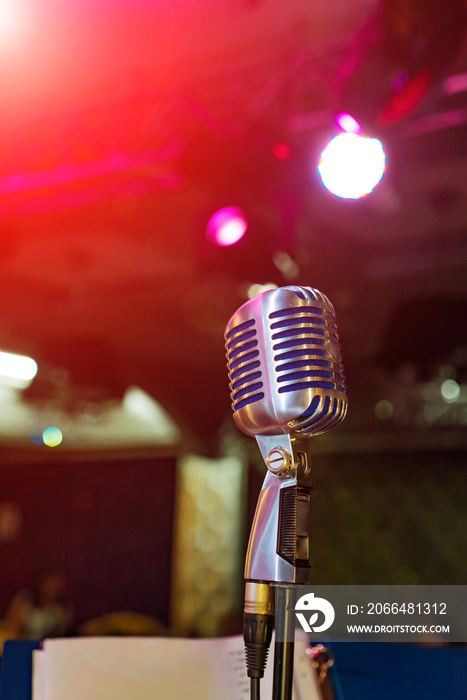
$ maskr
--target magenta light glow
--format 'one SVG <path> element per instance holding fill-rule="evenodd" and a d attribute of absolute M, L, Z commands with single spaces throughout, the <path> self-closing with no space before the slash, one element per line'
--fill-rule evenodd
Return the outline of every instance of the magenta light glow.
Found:
<path fill-rule="evenodd" d="M 245 213 L 238 207 L 227 207 L 217 211 L 209 220 L 206 231 L 207 238 L 212 242 L 220 246 L 229 246 L 238 242 L 243 236 L 247 230 L 248 224 Z"/>
<path fill-rule="evenodd" d="M 342 198 L 357 199 L 371 192 L 381 179 L 385 170 L 386 157 L 381 142 L 377 139 L 371 139 L 351 133 L 342 133 L 331 140 L 321 155 L 318 171 L 326 188 L 335 195 Z"/>
<path fill-rule="evenodd" d="M 336 122 L 343 131 L 348 133 L 361 134 L 361 126 L 350 114 L 346 113 L 340 113 L 336 118 Z"/>

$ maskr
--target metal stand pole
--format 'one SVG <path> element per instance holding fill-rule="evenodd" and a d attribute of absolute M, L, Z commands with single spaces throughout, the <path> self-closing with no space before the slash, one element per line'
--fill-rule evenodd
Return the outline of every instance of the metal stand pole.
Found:
<path fill-rule="evenodd" d="M 294 650 L 295 612 L 294 608 L 295 604 L 296 592 L 293 585 L 276 584 L 276 622 L 273 679 L 273 691 L 272 696 L 273 700 L 292 700 Z"/>

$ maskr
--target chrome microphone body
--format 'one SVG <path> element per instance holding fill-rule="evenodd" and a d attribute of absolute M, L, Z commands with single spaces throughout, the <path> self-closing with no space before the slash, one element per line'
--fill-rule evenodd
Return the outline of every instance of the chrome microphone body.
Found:
<path fill-rule="evenodd" d="M 324 294 L 309 287 L 291 285 L 258 295 L 240 307 L 227 324 L 225 335 L 234 423 L 245 433 L 255 437 L 268 470 L 259 498 L 248 545 L 245 568 L 245 580 L 275 583 L 307 583 L 309 578 L 309 537 L 308 532 L 311 490 L 310 471 L 306 454 L 296 448 L 296 440 L 326 432 L 341 422 L 347 412 L 347 399 L 340 345 L 333 306 Z"/>
<path fill-rule="evenodd" d="M 275 435 L 283 433 L 298 436 L 318 435 L 337 425 L 346 416 L 347 400 L 340 345 L 333 306 L 323 293 L 308 287 L 289 286 L 262 293 L 241 306 L 228 322 L 225 333 L 232 404 L 236 425 L 248 435 Z"/>

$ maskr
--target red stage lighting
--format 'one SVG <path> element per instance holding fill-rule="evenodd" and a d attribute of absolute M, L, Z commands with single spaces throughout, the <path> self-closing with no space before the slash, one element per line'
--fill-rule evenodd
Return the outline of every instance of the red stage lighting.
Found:
<path fill-rule="evenodd" d="M 273 154 L 277 159 L 282 160 L 288 160 L 291 156 L 291 147 L 286 143 L 282 142 L 278 142 L 273 145 L 272 150 Z"/>
<path fill-rule="evenodd" d="M 335 85 L 337 102 L 335 108 L 349 113 L 358 120 L 364 130 L 387 128 L 411 116 L 425 99 L 434 83 L 443 77 L 455 60 L 462 46 L 467 26 L 467 7 L 464 0 L 451 0 L 444 2 L 437 0 L 380 0 L 369 19 L 350 46 L 336 72 Z"/>

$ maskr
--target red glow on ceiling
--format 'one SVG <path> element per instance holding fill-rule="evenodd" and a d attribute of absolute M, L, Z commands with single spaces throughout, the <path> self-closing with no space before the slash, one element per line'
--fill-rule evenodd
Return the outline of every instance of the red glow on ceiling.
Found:
<path fill-rule="evenodd" d="M 379 118 L 379 122 L 384 125 L 389 125 L 407 117 L 418 107 L 427 92 L 430 82 L 430 75 L 426 72 L 422 72 L 410 79 L 399 92 L 392 97 L 389 102 L 382 111 Z"/>
<path fill-rule="evenodd" d="M 273 145 L 272 150 L 273 154 L 277 159 L 282 160 L 288 160 L 291 156 L 291 147 L 287 144 L 283 142 L 278 142 Z"/>

